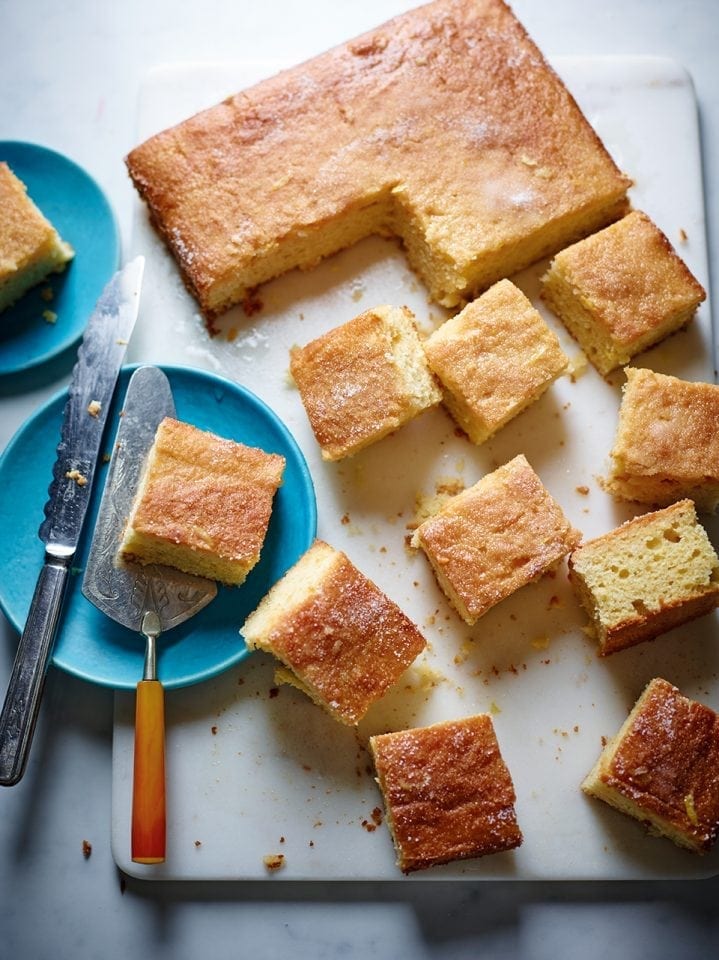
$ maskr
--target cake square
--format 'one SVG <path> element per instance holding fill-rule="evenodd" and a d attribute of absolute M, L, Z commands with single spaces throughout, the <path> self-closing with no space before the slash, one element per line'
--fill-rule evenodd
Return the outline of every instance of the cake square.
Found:
<path fill-rule="evenodd" d="M 122 559 L 147 564 L 163 564 L 230 585 L 239 585 L 258 562 L 269 524 L 274 496 L 281 482 L 285 464 L 284 457 L 226 439 L 172 418 L 164 418 L 158 427 L 139 486 L 120 549 Z"/>
<path fill-rule="evenodd" d="M 566 88 L 503 0 L 435 0 L 317 57 L 258 84 L 148 139 L 126 157 L 129 173 L 209 323 L 254 287 L 294 267 L 307 267 L 375 232 L 400 236 L 409 260 L 435 301 L 452 307 L 523 267 L 614 220 L 625 211 L 628 180 L 619 171 Z"/>
<path fill-rule="evenodd" d="M 599 372 L 604 375 L 625 364 L 634 356 L 686 325 L 707 294 L 676 252 L 663 232 L 642 211 L 634 211 L 617 222 L 561 251 L 554 258 L 542 281 L 542 298 L 560 318 Z"/>
<path fill-rule="evenodd" d="M 435 515 L 422 522 L 413 535 L 412 546 L 423 548 L 440 586 L 464 621 L 471 626 L 492 607 L 522 587 L 546 573 L 579 544 L 582 535 L 574 529 L 523 455 L 519 455 L 463 492 L 449 499 Z"/>
<path fill-rule="evenodd" d="M 607 655 L 656 636 L 711 611 L 719 605 L 719 559 L 704 529 L 698 522 L 693 501 L 683 500 L 663 509 L 633 519 L 604 535 L 580 545 L 569 557 L 570 580 L 580 601 L 590 616 L 599 644 L 599 654 Z"/>
<path fill-rule="evenodd" d="M 444 402 L 454 418 L 474 443 L 481 444 L 541 396 L 554 380 L 567 369 L 568 361 L 556 337 L 522 291 L 508 280 L 502 280 L 439 327 L 423 344 L 431 369 L 443 388 Z"/>
<path fill-rule="evenodd" d="M 292 348 L 290 368 L 324 460 L 337 460 L 350 456 L 394 431 L 413 417 L 440 402 L 441 394 L 429 370 L 416 329 L 412 312 L 406 307 L 381 306 L 365 312 L 302 347 Z"/>
<path fill-rule="evenodd" d="M 397 866 L 406 873 L 453 861 L 506 851 L 518 847 L 523 840 L 514 809 L 516 797 L 510 773 L 502 757 L 490 715 L 483 714 L 423 727 L 373 736 L 369 741 L 386 813 L 386 819 L 397 852 Z"/>
<path fill-rule="evenodd" d="M 609 492 L 623 499 L 662 506 L 684 497 L 693 500 L 699 510 L 713 512 L 719 499 L 719 385 L 689 381 L 639 368 L 627 368 L 616 436 L 611 453 L 611 470 L 604 484 Z"/>
<path fill-rule="evenodd" d="M 342 723 L 355 726 L 375 701 L 381 698 L 425 647 L 426 641 L 415 626 L 389 597 L 355 567 L 346 555 L 318 539 L 292 568 L 274 586 L 246 621 L 241 632 L 248 646 L 273 654 L 283 665 L 276 674 L 276 680 L 295 685 Z"/>
<path fill-rule="evenodd" d="M 4 161 L 0 163 L 0 312 L 14 303 L 28 290 L 43 281 L 50 273 L 62 271 L 75 254 L 72 247 L 60 238 L 59 234 L 29 197 L 25 186 Z"/>
<path fill-rule="evenodd" d="M 606 745 L 597 763 L 581 785 L 584 792 L 605 802 L 648 826 L 650 831 L 667 837 L 680 846 L 700 854 L 708 851 L 716 840 L 719 824 L 719 716 L 710 708 L 681 694 L 677 687 L 658 677 L 648 684 L 617 735 Z"/>

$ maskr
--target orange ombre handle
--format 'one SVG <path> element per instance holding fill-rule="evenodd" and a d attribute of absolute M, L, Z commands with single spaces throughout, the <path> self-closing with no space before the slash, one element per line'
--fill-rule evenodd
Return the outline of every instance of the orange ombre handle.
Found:
<path fill-rule="evenodd" d="M 134 768 L 131 839 L 132 861 L 140 863 L 151 864 L 164 862 L 166 849 L 164 694 L 162 684 L 156 680 L 142 680 L 137 684 L 135 730 Z"/>

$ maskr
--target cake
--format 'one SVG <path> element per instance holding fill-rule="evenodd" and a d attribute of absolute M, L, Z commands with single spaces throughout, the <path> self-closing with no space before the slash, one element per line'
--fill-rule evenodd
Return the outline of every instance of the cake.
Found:
<path fill-rule="evenodd" d="M 707 294 L 662 232 L 645 213 L 636 210 L 609 226 L 563 250 L 555 256 L 542 281 L 542 298 L 560 318 L 599 372 L 604 375 L 629 362 L 631 358 L 687 324 Z"/>
<path fill-rule="evenodd" d="M 524 294 L 510 280 L 501 280 L 442 325 L 425 341 L 424 346 L 430 367 L 442 386 L 445 403 L 454 418 L 474 443 L 481 444 L 537 399 L 568 366 L 568 359 L 563 352 L 556 337 Z"/>
<path fill-rule="evenodd" d="M 453 861 L 511 850 L 521 844 L 522 836 L 515 814 L 515 793 L 510 773 L 502 757 L 490 716 L 485 714 L 437 723 L 430 726 L 377 735 L 370 738 L 370 747 L 386 812 L 386 820 L 395 845 L 398 866 L 405 873 Z"/>
<path fill-rule="evenodd" d="M 719 828 L 719 716 L 710 708 L 682 695 L 678 689 L 664 679 L 656 678 L 648 684 L 617 735 L 605 747 L 597 763 L 581 785 L 584 791 L 647 825 L 652 833 L 666 836 L 680 846 L 700 854 L 709 850 L 716 839 Z"/>
<path fill-rule="evenodd" d="M 522 587 L 546 573 L 579 544 L 582 535 L 574 529 L 523 455 L 519 455 L 472 486 L 446 501 L 439 511 L 418 525 L 412 539 L 412 545 L 424 551 L 446 596 L 465 622 L 472 625 L 492 607 Z"/>
<path fill-rule="evenodd" d="M 618 169 L 566 88 L 503 0 L 436 0 L 319 56 L 241 92 L 157 134 L 132 150 L 126 160 L 132 181 L 149 208 L 150 217 L 177 260 L 185 282 L 209 323 L 258 285 L 294 267 L 305 268 L 373 233 L 401 237 L 409 260 L 436 302 L 453 307 L 512 273 L 611 222 L 625 211 L 628 180 Z"/>
<path fill-rule="evenodd" d="M 274 496 L 281 482 L 285 464 L 284 457 L 223 438 L 172 418 L 164 418 L 159 426 L 147 460 L 120 548 L 120 556 L 126 561 L 173 566 L 187 573 L 216 580 L 229 585 L 239 585 L 258 562 L 269 524 Z"/>
<path fill-rule="evenodd" d="M 27 291 L 44 280 L 52 273 L 61 272 L 74 255 L 72 247 L 60 238 L 59 234 L 29 197 L 25 186 L 4 161 L 0 163 L 0 312 L 14 303 Z"/>
<path fill-rule="evenodd" d="M 683 498 L 692 499 L 699 510 L 714 511 L 719 497 L 719 385 L 689 381 L 639 368 L 627 368 L 617 430 L 611 454 L 611 470 L 604 484 L 609 492 L 623 499 L 661 506 Z"/>
<path fill-rule="evenodd" d="M 351 455 L 387 435 L 418 414 L 440 402 L 441 394 L 429 370 L 415 327 L 413 314 L 405 307 L 381 306 L 363 313 L 302 347 L 292 348 L 290 368 L 324 460 L 337 460 Z"/>
<path fill-rule="evenodd" d="M 318 539 L 299 560 L 273 587 L 245 622 L 241 632 L 248 647 L 270 653 L 281 662 L 275 679 L 295 685 L 339 721 L 352 726 L 359 722 L 373 703 L 383 696 L 424 648 L 426 642 L 416 627 L 383 591 L 359 571 L 344 553 Z"/>
<path fill-rule="evenodd" d="M 719 605 L 719 560 L 704 529 L 698 522 L 693 501 L 683 500 L 661 510 L 635 518 L 604 535 L 580 545 L 569 557 L 570 579 L 578 597 L 591 619 L 601 655 L 607 655 L 658 635 L 709 612 Z"/>

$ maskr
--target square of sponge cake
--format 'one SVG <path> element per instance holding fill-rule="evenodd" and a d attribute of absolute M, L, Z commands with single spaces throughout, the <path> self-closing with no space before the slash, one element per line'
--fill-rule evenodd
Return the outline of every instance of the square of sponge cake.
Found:
<path fill-rule="evenodd" d="M 439 584 L 456 610 L 471 626 L 492 607 L 522 587 L 546 573 L 579 544 L 582 535 L 572 525 L 523 455 L 519 455 L 445 503 L 438 512 L 421 523 L 413 534 L 412 545 L 423 549 L 432 567 Z"/>
<path fill-rule="evenodd" d="M 25 185 L 12 171 L 6 163 L 0 161 L 0 312 L 14 303 L 29 289 L 46 279 L 49 274 L 62 271 L 75 254 L 72 247 L 61 239 L 57 231 L 28 196 Z"/>
<path fill-rule="evenodd" d="M 694 503 L 684 499 L 663 509 L 633 519 L 604 535 L 580 545 L 569 557 L 570 579 L 578 597 L 591 618 L 602 656 L 655 637 L 677 626 L 711 611 L 719 604 L 719 560 L 705 530 L 697 520 Z"/>
<path fill-rule="evenodd" d="M 275 656 L 282 665 L 275 676 L 278 681 L 293 684 L 343 724 L 356 725 L 375 701 L 381 698 L 425 647 L 426 641 L 412 622 L 382 590 L 359 571 L 345 554 L 318 539 L 297 562 L 273 587 L 245 622 L 241 631 L 248 647 L 263 650 Z"/>
<path fill-rule="evenodd" d="M 305 268 L 371 234 L 391 234 L 401 238 L 409 261 L 435 301 L 453 307 L 507 276 L 616 219 L 625 211 L 629 179 L 621 174 L 569 92 L 503 0 L 435 0 L 312 59 L 261 82 L 157 134 L 132 150 L 127 158 L 128 171 L 209 323 L 258 285 L 295 267 Z"/>
<path fill-rule="evenodd" d="M 568 366 L 568 359 L 562 351 L 557 338 L 526 296 L 510 280 L 502 280 L 438 328 L 423 344 L 431 369 L 442 385 L 445 404 L 454 418 L 474 443 L 481 444 L 537 399 Z"/>
<path fill-rule="evenodd" d="M 413 313 L 406 307 L 381 306 L 366 311 L 302 347 L 294 347 L 291 352 L 290 369 L 324 459 L 333 461 L 352 455 L 389 434 L 420 413 L 441 402 L 441 393 L 429 369 L 416 329 Z"/>
<path fill-rule="evenodd" d="M 584 791 L 645 824 L 651 833 L 663 835 L 678 845 L 700 854 L 708 851 L 716 840 L 719 824 L 719 717 L 714 710 L 681 694 L 679 690 L 664 679 L 656 678 L 648 684 L 616 736 L 606 745 L 593 769 L 581 784 Z"/>
<path fill-rule="evenodd" d="M 662 232 L 644 212 L 634 211 L 617 222 L 563 250 L 555 256 L 542 281 L 542 298 L 560 318 L 599 372 L 605 375 L 687 324 L 707 294 Z"/>
<path fill-rule="evenodd" d="M 274 496 L 281 482 L 285 464 L 284 457 L 223 438 L 173 418 L 165 418 L 158 427 L 144 470 L 120 548 L 122 559 L 147 564 L 162 564 L 230 585 L 239 585 L 258 562 L 269 524 Z"/>
<path fill-rule="evenodd" d="M 514 807 L 516 797 L 510 773 L 502 757 L 490 715 L 482 714 L 457 720 L 445 721 L 428 726 L 372 736 L 369 743 L 386 812 L 386 820 L 394 842 L 399 868 L 406 873 L 457 860 L 484 856 L 516 848 L 523 842 Z"/>
<path fill-rule="evenodd" d="M 699 510 L 713 512 L 719 500 L 719 385 L 690 381 L 640 368 L 627 368 L 616 435 L 611 453 L 611 468 L 604 485 L 613 494 L 623 499 L 661 506 L 683 498 L 692 499 Z"/>

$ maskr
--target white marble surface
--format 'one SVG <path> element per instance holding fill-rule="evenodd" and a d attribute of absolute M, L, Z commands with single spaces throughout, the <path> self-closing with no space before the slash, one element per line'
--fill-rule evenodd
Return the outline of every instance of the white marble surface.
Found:
<path fill-rule="evenodd" d="M 211 951 L 218 956 L 360 958 L 564 957 L 707 957 L 719 947 L 718 881 L 643 884 L 401 883 L 152 884 L 119 877 L 110 853 L 110 752 L 112 695 L 51 671 L 42 716 L 28 771 L 20 786 L 0 792 L 0 955 L 22 959 L 140 956 L 193 958 Z M 159 63 L 251 57 L 301 60 L 412 5 L 402 0 L 365 0 L 361 3 L 311 0 L 302 5 L 274 0 L 255 3 L 208 0 L 202 3 L 128 0 L 121 4 L 72 0 L 60 5 L 41 0 L 0 0 L 0 138 L 41 142 L 74 158 L 96 177 L 111 196 L 128 249 L 133 196 L 120 159 L 135 142 L 136 98 L 144 71 Z M 719 76 L 715 47 L 718 12 L 716 0 L 605 0 L 601 5 L 584 0 L 517 0 L 514 8 L 545 52 L 578 54 L 641 53 L 674 57 L 687 65 L 695 81 L 701 114 L 710 252 L 719 244 L 719 197 L 713 173 L 719 162 L 719 111 L 715 93 Z M 13 384 L 0 382 L 0 448 L 43 397 L 66 383 L 68 369 L 55 369 Z M 0 681 L 4 689 L 16 641 L 14 632 L 0 624 Z M 82 840 L 92 843 L 92 856 L 83 858 Z"/>

